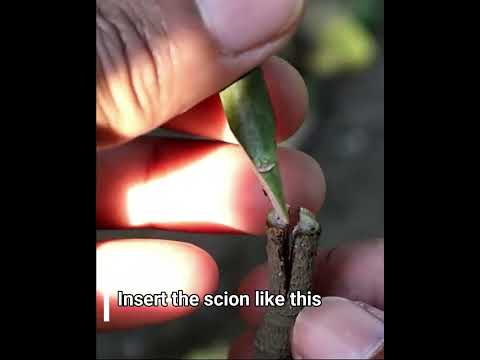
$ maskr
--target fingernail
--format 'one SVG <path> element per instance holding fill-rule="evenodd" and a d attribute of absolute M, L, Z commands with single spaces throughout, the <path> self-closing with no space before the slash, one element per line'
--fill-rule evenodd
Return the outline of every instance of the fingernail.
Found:
<path fill-rule="evenodd" d="M 384 313 L 383 311 L 372 306 L 366 303 L 358 301 L 353 302 L 364 310 L 368 312 L 373 316 L 377 318 L 381 321 L 383 322 L 384 320 Z"/>
<path fill-rule="evenodd" d="M 295 23 L 303 8 L 303 0 L 201 0 L 197 0 L 197 5 L 205 23 L 212 35 L 222 48 L 223 51 L 232 52 L 242 52 L 260 46 L 277 37 L 287 30 Z"/>
<path fill-rule="evenodd" d="M 383 315 L 381 311 L 377 309 L 373 310 L 352 302 L 346 299 L 334 297 L 324 297 L 322 301 L 322 306 L 315 308 L 306 308 L 298 315 L 292 334 L 292 354 L 295 359 L 321 358 L 336 359 L 370 359 L 384 347 L 384 330 Z"/>

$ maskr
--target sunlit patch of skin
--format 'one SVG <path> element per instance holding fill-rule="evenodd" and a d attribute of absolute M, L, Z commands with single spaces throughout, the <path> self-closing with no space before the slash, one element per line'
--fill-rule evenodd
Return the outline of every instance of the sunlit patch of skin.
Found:
<path fill-rule="evenodd" d="M 161 253 L 159 249 L 158 241 L 148 240 L 140 240 L 136 242 L 107 242 L 99 246 L 97 250 L 97 291 L 102 293 L 106 290 L 111 294 L 115 294 L 119 291 L 141 294 L 176 291 L 180 285 L 184 291 L 192 290 L 192 272 L 190 266 L 183 266 L 187 264 L 193 264 L 192 256 L 187 252 L 179 252 L 177 247 L 167 242 L 162 243 Z"/>
<path fill-rule="evenodd" d="M 193 245 L 176 241 L 136 239 L 137 240 L 121 240 L 105 242 L 97 245 L 97 329 L 116 328 L 126 328 L 137 325 L 159 322 L 172 319 L 196 309 L 188 306 L 178 307 L 172 306 L 170 294 L 180 290 L 186 295 L 197 294 L 201 300 L 206 293 L 215 291 L 218 281 L 218 268 L 212 258 L 203 250 Z M 165 292 L 168 297 L 166 302 L 167 306 L 119 307 L 117 295 L 119 291 L 133 295 L 139 294 L 144 295 L 149 294 L 153 296 Z M 110 307 L 110 323 L 103 322 L 103 294 L 109 294 L 108 303 Z"/>
<path fill-rule="evenodd" d="M 233 163 L 229 152 L 214 150 L 181 168 L 171 171 L 167 174 L 154 176 L 146 182 L 134 185 L 127 191 L 126 197 L 129 222 L 131 226 L 145 226 L 158 223 L 164 224 L 175 223 L 217 223 L 227 226 L 236 227 L 233 199 L 236 169 L 237 165 Z M 217 194 L 222 194 L 221 199 Z"/>
<path fill-rule="evenodd" d="M 272 204 L 262 190 L 262 185 L 255 173 L 252 163 L 238 145 L 207 141 L 176 140 L 158 139 L 147 137 L 135 141 L 125 146 L 104 152 L 98 159 L 97 184 L 97 227 L 104 229 L 137 228 L 154 228 L 179 231 L 248 233 L 258 235 L 265 234 L 265 219 L 272 208 Z M 315 213 L 323 202 L 325 190 L 325 180 L 317 163 L 306 155 L 294 150 L 279 148 L 279 168 L 284 186 L 286 202 L 293 207 L 303 206 Z"/>

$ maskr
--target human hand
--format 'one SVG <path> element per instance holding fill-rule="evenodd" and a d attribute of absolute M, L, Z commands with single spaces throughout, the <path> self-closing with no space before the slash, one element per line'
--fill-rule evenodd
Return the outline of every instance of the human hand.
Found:
<path fill-rule="evenodd" d="M 261 64 L 275 112 L 278 141 L 285 140 L 300 127 L 307 108 L 307 94 L 305 85 L 299 74 L 283 60 L 271 56 L 293 35 L 304 5 L 302 0 L 228 0 L 125 1 L 97 0 L 96 31 L 96 86 L 97 158 L 96 207 L 97 228 L 126 229 L 145 227 L 197 232 L 210 231 L 262 234 L 270 204 L 248 162 L 229 129 L 217 93 L 245 73 Z M 130 293 L 155 293 L 181 290 L 202 296 L 217 290 L 218 270 L 213 258 L 197 247 L 177 241 L 130 240 L 97 243 L 97 329 L 125 328 L 165 321 L 187 314 L 194 309 L 186 307 L 159 307 L 117 308 L 115 296 L 110 297 L 110 322 L 103 322 L 103 291 L 106 287 Z M 287 202 L 293 206 L 304 206 L 314 212 L 319 210 L 324 200 L 325 182 L 318 164 L 305 154 L 291 149 L 279 149 L 279 160 Z M 209 141 L 170 140 L 141 136 L 160 126 L 209 138 Z"/>
<path fill-rule="evenodd" d="M 320 250 L 316 259 L 314 291 L 324 296 L 320 307 L 305 308 L 300 313 L 296 320 L 291 337 L 292 354 L 295 359 L 384 359 L 384 242 L 382 238 L 374 241 L 358 242 L 342 245 L 330 250 Z M 235 341 L 230 350 L 230 359 L 252 359 L 254 354 L 253 343 L 254 329 L 260 325 L 264 312 L 262 307 L 253 307 L 241 308 L 241 315 L 251 330 L 248 331 Z M 248 274 L 242 283 L 239 292 L 254 297 L 254 291 L 268 289 L 268 278 L 266 265 L 262 265 Z"/>

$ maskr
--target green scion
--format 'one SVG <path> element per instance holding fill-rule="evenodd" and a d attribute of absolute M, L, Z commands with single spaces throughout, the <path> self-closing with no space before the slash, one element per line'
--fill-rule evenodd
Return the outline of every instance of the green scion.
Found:
<path fill-rule="evenodd" d="M 234 135 L 254 165 L 257 174 L 276 212 L 284 223 L 288 224 L 288 212 L 283 192 L 277 157 L 277 145 L 275 139 L 275 123 L 273 111 L 261 69 L 256 68 L 221 92 L 220 96 L 229 125 Z"/>

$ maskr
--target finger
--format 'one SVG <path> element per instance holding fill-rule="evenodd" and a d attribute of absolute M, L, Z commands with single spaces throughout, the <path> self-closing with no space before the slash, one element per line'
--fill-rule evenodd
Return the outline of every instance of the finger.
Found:
<path fill-rule="evenodd" d="M 314 308 L 303 310 L 296 321 L 292 335 L 292 345 L 293 357 L 299 359 L 384 359 L 383 324 L 379 324 L 379 321 L 383 323 L 383 311 L 376 309 L 371 310 L 374 315 L 359 310 L 357 304 L 342 304 L 346 300 L 339 298 L 324 298 L 325 308 L 320 309 Z M 253 359 L 255 355 L 254 342 L 255 334 L 254 330 L 247 330 L 233 342 L 229 352 L 229 359 Z M 328 310 L 332 312 L 326 316 L 322 315 Z M 344 329 L 350 329 L 346 333 Z"/>
<path fill-rule="evenodd" d="M 222 231 L 260 234 L 264 232 L 265 220 L 271 205 L 266 197 L 249 161 L 239 146 L 222 143 L 151 138 L 144 138 L 121 147 L 98 153 L 97 170 L 97 225 L 101 228 L 116 228 L 149 227 L 173 230 L 196 231 Z M 293 206 L 301 205 L 315 212 L 322 206 L 326 185 L 319 165 L 313 159 L 298 151 L 287 149 L 279 149 L 279 164 L 285 189 L 286 200 Z"/>
<path fill-rule="evenodd" d="M 203 250 L 190 244 L 173 241 L 145 240 L 122 240 L 103 242 L 97 245 L 97 330 L 128 328 L 167 321 L 184 315 L 194 311 L 196 307 L 176 307 L 172 305 L 165 306 L 159 301 L 158 306 L 124 307 L 119 307 L 117 295 L 120 290 L 125 294 L 161 294 L 162 290 L 169 296 L 172 292 L 181 290 L 186 294 L 197 294 L 201 300 L 205 294 L 215 291 L 218 283 L 218 269 L 213 259 Z M 109 306 L 110 322 L 104 322 L 103 295 L 107 292 L 110 296 Z"/>
<path fill-rule="evenodd" d="M 271 100 L 276 122 L 276 138 L 279 143 L 293 135 L 303 122 L 308 106 L 308 97 L 305 83 L 298 71 L 285 61 L 277 57 L 272 57 L 263 66 L 264 75 Z M 233 143 L 237 142 L 228 125 L 219 96 L 215 94 L 185 113 L 174 118 L 165 124 L 164 128 Z"/>
<path fill-rule="evenodd" d="M 240 284 L 238 292 L 241 294 L 247 294 L 250 299 L 255 299 L 255 291 L 268 290 L 269 288 L 267 268 L 266 263 L 258 266 L 245 277 Z M 260 325 L 265 313 L 265 308 L 254 306 L 252 303 L 251 306 L 239 308 L 239 312 L 242 319 L 249 325 L 253 327 L 256 327 Z"/>
<path fill-rule="evenodd" d="M 121 143 L 155 128 L 221 90 L 253 68 L 261 64 L 284 45 L 294 32 L 303 11 L 304 0 L 265 0 L 260 2 L 255 0 L 234 1 L 216 0 L 178 0 L 174 1 L 158 0 L 125 0 L 121 1 L 97 0 L 96 23 L 96 92 L 97 148 Z"/>
<path fill-rule="evenodd" d="M 332 297 L 325 297 L 320 307 L 304 308 L 297 317 L 292 333 L 292 354 L 294 359 L 373 359 L 384 349 L 384 330 L 383 311 L 358 305 L 344 298 Z"/>
<path fill-rule="evenodd" d="M 357 242 L 341 245 L 331 250 L 321 249 L 315 260 L 314 290 L 322 296 L 341 296 L 355 301 L 359 301 L 370 304 L 381 309 L 384 307 L 384 242 L 380 239 Z M 259 266 L 246 276 L 240 286 L 239 293 L 247 294 L 254 299 L 255 291 L 268 289 L 268 279 L 267 268 L 265 264 Z M 265 308 L 251 306 L 240 309 L 240 315 L 250 326 L 257 326 L 263 317 Z"/>
<path fill-rule="evenodd" d="M 315 336 L 314 333 L 304 334 L 305 326 L 301 319 L 296 327 L 297 329 L 295 336 L 297 338 L 295 348 L 294 358 L 298 359 L 302 359 L 300 353 L 305 349 L 304 354 L 309 354 L 302 358 L 304 359 L 384 359 L 384 353 L 383 345 L 376 344 L 371 347 L 379 346 L 380 350 L 363 350 L 350 339 L 344 344 L 338 344 L 338 338 L 336 344 L 328 343 L 328 349 L 319 354 L 320 348 L 320 344 L 316 342 L 317 336 L 309 342 L 307 336 L 311 335 Z M 255 348 L 254 346 L 255 332 L 251 330 L 245 332 L 241 335 L 233 342 L 228 355 L 228 359 L 255 359 Z M 345 353 L 351 351 L 352 347 L 357 354 L 363 352 L 365 357 L 349 357 Z M 319 322 L 314 324 L 314 328 L 322 334 L 321 326 L 326 323 Z M 328 333 L 329 338 L 333 335 Z M 362 334 L 357 334 L 360 338 Z M 325 341 L 321 340 L 322 345 Z M 299 348 L 300 352 L 296 350 Z"/>
<path fill-rule="evenodd" d="M 347 244 L 343 244 L 329 250 L 324 250 L 319 253 L 319 262 L 314 285 L 318 292 L 320 290 L 323 296 L 341 296 L 352 300 L 364 302 L 384 310 L 384 239 L 376 239 L 368 241 L 360 241 Z"/>

